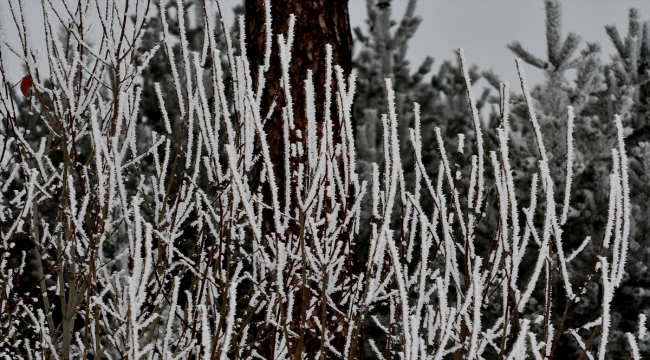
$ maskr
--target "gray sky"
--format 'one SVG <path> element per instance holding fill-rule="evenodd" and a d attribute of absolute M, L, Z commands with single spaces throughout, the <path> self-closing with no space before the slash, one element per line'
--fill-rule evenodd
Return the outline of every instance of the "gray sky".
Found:
<path fill-rule="evenodd" d="M 540 0 L 419 0 L 417 10 L 423 21 L 410 45 L 409 56 L 414 70 L 427 55 L 434 57 L 434 72 L 445 59 L 456 59 L 454 48 L 463 47 L 470 63 L 478 65 L 482 70 L 491 68 L 504 80 L 514 84 L 518 83 L 513 54 L 505 46 L 513 41 L 518 40 L 531 52 L 539 57 L 546 58 L 544 3 Z M 623 37 L 627 32 L 627 19 L 629 7 L 640 8 L 642 20 L 650 19 L 650 0 L 566 0 L 561 2 L 563 13 L 563 36 L 572 31 L 582 36 L 583 41 L 600 42 L 604 54 L 614 54 L 614 49 L 604 30 L 604 25 L 615 24 Z M 366 17 L 365 0 L 350 0 L 349 4 L 352 27 L 361 26 L 364 30 Z M 25 0 L 27 8 L 34 20 L 33 41 L 38 43 L 38 36 L 42 31 L 40 5 L 40 0 Z M 15 46 L 19 45 L 7 5 L 7 0 L 0 0 L 5 3 L 5 11 L 0 15 L 6 29 L 8 42 Z M 23 76 L 19 59 L 9 54 L 10 67 L 14 72 L 10 79 L 16 82 Z M 528 65 L 526 71 L 529 83 L 534 84 L 544 80 L 542 72 Z M 400 20 L 408 0 L 392 0 L 394 19 Z M 231 8 L 242 0 L 221 0 L 224 8 Z M 487 84 L 478 81 L 479 89 Z"/>
<path fill-rule="evenodd" d="M 422 17 L 423 21 L 411 42 L 409 54 L 414 69 L 428 55 L 435 58 L 434 72 L 445 59 L 456 59 L 454 48 L 463 47 L 469 62 L 478 65 L 483 71 L 492 68 L 503 80 L 515 84 L 519 83 L 514 61 L 515 55 L 505 47 L 514 40 L 521 42 L 528 51 L 546 60 L 545 21 L 544 3 L 540 0 L 419 0 L 417 10 L 418 15 Z M 563 36 L 571 32 L 581 35 L 583 40 L 580 49 L 584 48 L 585 42 L 600 42 L 605 60 L 609 54 L 614 54 L 615 50 L 605 31 L 605 25 L 615 24 L 623 37 L 627 34 L 629 9 L 633 7 L 639 9 L 642 21 L 650 19 L 650 0 L 563 0 L 562 5 Z M 365 18 L 364 1 L 350 0 L 351 22 L 361 25 Z M 535 84 L 544 80 L 542 71 L 527 65 L 525 69 L 529 83 Z M 403 14 L 407 0 L 393 0 L 395 16 Z"/>

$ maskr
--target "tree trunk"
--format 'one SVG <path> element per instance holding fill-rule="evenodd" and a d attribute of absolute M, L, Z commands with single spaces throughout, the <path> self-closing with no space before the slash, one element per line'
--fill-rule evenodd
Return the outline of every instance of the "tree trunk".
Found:
<path fill-rule="evenodd" d="M 345 74 L 351 74 L 352 52 L 352 38 L 349 21 L 347 0 L 283 0 L 271 2 L 272 31 L 273 36 L 269 70 L 266 74 L 265 92 L 261 104 L 261 111 L 264 116 L 275 99 L 275 105 L 271 117 L 264 125 L 277 184 L 281 185 L 284 172 L 283 154 L 282 109 L 286 104 L 281 85 L 282 72 L 278 48 L 277 35 L 286 35 L 291 13 L 296 17 L 291 61 L 289 70 L 291 92 L 294 108 L 294 122 L 297 130 L 305 131 L 307 122 L 305 106 L 304 83 L 307 77 L 307 71 L 312 69 L 315 94 L 316 118 L 322 123 L 325 94 L 322 90 L 325 84 L 325 73 L 326 45 L 331 44 L 333 52 L 333 65 L 341 66 Z M 264 61 L 265 37 L 265 19 L 264 0 L 246 0 L 246 30 L 247 52 L 255 83 L 259 67 Z M 264 231 L 270 231 L 273 226 L 272 221 L 266 221 Z M 278 199 L 284 199 L 284 189 L 280 185 Z M 336 134 L 338 122 L 334 121 Z M 335 94 L 334 86 L 331 93 Z"/>
<path fill-rule="evenodd" d="M 315 95 L 316 118 L 320 129 L 325 117 L 323 104 L 325 103 L 326 45 L 331 45 L 333 55 L 332 64 L 340 66 L 346 75 L 351 74 L 352 52 L 352 38 L 349 21 L 347 0 L 287 0 L 283 1 L 271 1 L 272 32 L 273 36 L 269 70 L 266 74 L 265 90 L 261 102 L 261 115 L 265 115 L 272 109 L 271 115 L 264 125 L 275 179 L 279 191 L 278 198 L 283 202 L 285 191 L 291 191 L 292 195 L 297 192 L 285 188 L 284 183 L 283 123 L 282 110 L 286 105 L 286 98 L 281 85 L 282 71 L 277 36 L 281 34 L 286 38 L 290 16 L 295 15 L 294 37 L 289 70 L 291 95 L 293 100 L 293 112 L 296 131 L 291 131 L 290 137 L 292 142 L 300 140 L 295 136 L 298 130 L 303 134 L 307 126 L 307 120 L 305 108 L 305 82 L 308 70 L 312 70 Z M 264 0 L 245 0 L 247 54 L 255 83 L 260 66 L 264 63 L 265 35 L 265 15 Z M 319 331 L 309 331 L 313 324 L 307 322 L 304 340 L 300 342 L 296 339 L 288 356 L 294 355 L 291 350 L 301 353 L 312 359 L 320 348 Z M 267 339 L 258 347 L 258 353 L 265 358 L 271 358 L 273 354 L 273 329 L 259 329 L 265 333 L 261 338 Z M 295 333 L 300 333 L 300 318 L 306 316 L 302 308 L 309 304 L 303 304 L 299 295 L 293 310 L 293 323 L 288 325 Z M 339 143 L 340 125 L 337 120 L 335 100 L 336 84 L 332 80 L 332 106 L 330 111 L 334 125 L 334 143 Z M 270 209 L 263 213 L 263 234 L 274 233 L 274 225 Z M 345 342 L 345 331 L 327 335 L 342 338 L 331 343 L 343 346 Z M 296 222 L 287 230 L 295 236 L 300 235 L 300 225 Z M 270 190 L 268 186 L 262 190 L 266 202 L 270 203 Z M 309 310 L 311 315 L 322 312 L 321 306 Z M 260 164 L 253 170 L 259 175 L 262 169 Z M 330 358 L 334 355 L 327 353 L 320 358 Z M 292 204 L 296 204 L 295 198 L 291 198 Z M 270 109 L 275 100 L 274 108 Z"/>

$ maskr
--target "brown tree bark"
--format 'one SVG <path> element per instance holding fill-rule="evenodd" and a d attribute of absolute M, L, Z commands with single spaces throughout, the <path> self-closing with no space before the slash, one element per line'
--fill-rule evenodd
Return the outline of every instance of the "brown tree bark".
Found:
<path fill-rule="evenodd" d="M 303 133 L 307 126 L 307 120 L 305 108 L 305 82 L 308 70 L 312 70 L 315 93 L 316 119 L 320 130 L 324 117 L 326 62 L 326 44 L 332 45 L 333 54 L 332 65 L 340 65 L 346 76 L 351 73 L 352 63 L 352 39 L 348 11 L 348 0 L 271 0 L 271 10 L 273 38 L 269 69 L 265 76 L 266 80 L 265 89 L 261 103 L 261 111 L 263 115 L 272 110 L 271 115 L 264 125 L 272 164 L 279 192 L 278 199 L 284 204 L 285 191 L 292 191 L 284 188 L 284 148 L 282 108 L 286 106 L 286 97 L 281 86 L 282 72 L 277 35 L 284 34 L 286 38 L 290 16 L 295 15 L 294 37 L 289 74 L 295 128 Z M 265 35 L 265 15 L 264 0 L 245 0 L 247 53 L 255 83 L 260 66 L 264 64 Z M 319 331 L 309 331 L 314 324 L 307 324 L 308 330 L 301 345 L 297 340 L 291 345 L 295 349 L 301 347 L 301 352 L 309 358 L 313 358 L 320 348 Z M 257 352 L 263 357 L 272 358 L 273 340 L 273 329 L 259 329 L 266 333 L 257 337 L 264 339 Z M 294 323 L 289 325 L 294 332 L 299 333 L 300 320 L 306 305 L 298 298 L 294 307 Z M 332 103 L 331 112 L 334 125 L 334 142 L 339 144 L 336 134 L 340 133 L 335 104 L 336 84 L 332 80 Z M 267 210 L 263 215 L 263 233 L 267 234 L 274 233 L 271 210 Z M 299 237 L 300 228 L 296 221 L 288 231 Z M 342 337 L 332 343 L 344 345 L 344 331 L 330 335 Z M 270 203 L 270 189 L 263 189 L 264 200 Z M 291 131 L 291 141 L 298 141 L 295 131 Z M 330 354 L 321 354 L 321 358 L 331 358 Z M 261 171 L 261 165 L 254 170 L 258 175 Z M 321 309 L 309 309 L 315 313 L 320 313 Z M 275 100 L 274 109 L 270 108 Z"/>
<path fill-rule="evenodd" d="M 282 71 L 280 61 L 277 35 L 284 34 L 286 39 L 290 15 L 293 14 L 296 18 L 292 56 L 289 71 L 291 92 L 294 108 L 294 122 L 297 129 L 303 131 L 306 127 L 304 84 L 308 70 L 312 70 L 315 91 L 316 117 L 320 123 L 323 119 L 323 105 L 325 101 L 325 94 L 322 90 L 325 84 L 325 71 L 326 45 L 331 44 L 333 52 L 332 64 L 341 66 L 345 74 L 350 74 L 352 66 L 352 39 L 348 11 L 348 0 L 271 0 L 271 11 L 273 39 L 269 70 L 266 74 L 266 83 L 261 106 L 262 114 L 266 114 L 275 98 L 275 106 L 270 119 L 264 125 L 277 184 L 283 184 L 284 165 L 283 160 L 282 109 L 286 105 L 284 93 L 281 88 Z M 247 52 L 252 73 L 257 74 L 264 61 L 265 37 L 265 15 L 264 0 L 245 0 Z M 284 199 L 284 189 L 280 185 L 278 199 Z M 268 231 L 272 229 L 272 222 L 266 221 L 264 230 Z M 332 94 L 335 94 L 335 82 L 332 81 Z M 335 132 L 338 124 L 334 120 Z M 254 75 L 254 83 L 258 79 Z"/>

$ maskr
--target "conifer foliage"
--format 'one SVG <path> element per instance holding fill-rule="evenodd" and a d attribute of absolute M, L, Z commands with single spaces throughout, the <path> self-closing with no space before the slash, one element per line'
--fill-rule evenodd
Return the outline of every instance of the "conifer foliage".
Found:
<path fill-rule="evenodd" d="M 614 359 L 634 356 L 636 350 L 646 358 L 650 353 L 644 343 L 637 350 L 628 341 L 633 331 L 642 331 L 637 320 L 637 314 L 644 316 L 648 314 L 646 289 L 649 283 L 646 270 L 648 258 L 647 235 L 648 192 L 647 187 L 650 171 L 647 162 L 648 126 L 647 87 L 649 76 L 647 65 L 650 60 L 648 22 L 640 22 L 638 9 L 629 10 L 628 35 L 623 40 L 615 26 L 607 26 L 603 29 L 609 36 L 616 50 L 615 56 L 608 63 L 601 59 L 600 46 L 590 42 L 574 57 L 580 46 L 580 36 L 570 33 L 564 40 L 561 30 L 562 17 L 560 2 L 546 1 L 546 23 L 547 59 L 543 60 L 528 52 L 516 41 L 508 47 L 527 63 L 544 70 L 547 80 L 532 90 L 532 97 L 539 110 L 539 119 L 542 135 L 551 141 L 547 148 L 552 157 L 550 169 L 559 193 L 564 193 L 569 186 L 573 188 L 570 205 L 562 208 L 566 228 L 564 233 L 569 249 L 584 249 L 585 257 L 576 259 L 571 266 L 577 279 L 590 273 L 594 259 L 605 251 L 598 242 L 585 243 L 585 238 L 598 239 L 607 228 L 607 209 L 611 207 L 610 181 L 611 169 L 609 161 L 612 146 L 618 141 L 610 119 L 620 113 L 626 150 L 629 155 L 629 179 L 631 216 L 629 245 L 633 250 L 628 257 L 625 274 L 611 308 L 614 327 L 610 333 L 609 355 Z M 519 171 L 525 173 L 535 166 L 526 159 L 536 155 L 534 136 L 519 124 L 528 122 L 526 99 L 515 97 L 513 101 L 513 127 L 516 134 Z M 598 311 L 598 291 L 591 291 L 580 303 L 571 303 L 569 298 L 557 302 L 558 309 L 573 307 L 572 315 L 567 320 L 568 326 L 576 326 L 591 314 Z M 573 138 L 574 150 L 571 157 L 567 159 L 567 117 L 564 111 L 567 105 L 573 107 Z M 559 345 L 564 353 L 580 353 L 583 345 L 566 336 Z M 576 71 L 575 81 L 567 80 L 565 73 L 569 68 Z"/>
<path fill-rule="evenodd" d="M 452 137 L 432 124 L 436 157 L 425 158 L 422 106 L 415 103 L 409 117 L 399 110 L 399 86 L 389 74 L 383 74 L 384 105 L 375 109 L 381 130 L 381 149 L 369 163 L 369 179 L 360 177 L 352 119 L 357 78 L 334 63 L 332 46 L 322 47 L 324 86 L 316 89 L 310 72 L 304 84 L 304 104 L 293 100 L 290 86 L 292 53 L 296 18 L 290 17 L 286 33 L 273 33 L 267 24 L 263 42 L 266 55 L 275 41 L 281 66 L 283 174 L 275 174 L 265 130 L 268 109 L 260 107 L 266 66 L 253 69 L 247 61 L 245 17 L 238 18 L 238 42 L 223 25 L 221 8 L 216 1 L 82 1 L 57 5 L 44 1 L 44 32 L 36 34 L 30 26 L 25 1 L 8 1 L 19 34 L 22 47 L 11 50 L 0 40 L 0 329 L 0 356 L 7 358 L 247 359 L 269 354 L 273 359 L 332 358 L 362 358 L 362 343 L 379 359 L 506 358 L 553 358 L 563 334 L 570 333 L 589 357 L 605 358 L 614 323 L 613 302 L 623 280 L 634 214 L 623 116 L 613 115 L 608 182 L 607 204 L 602 235 L 570 252 L 564 245 L 572 190 L 571 170 L 559 185 L 553 174 L 552 142 L 545 135 L 525 78 L 523 62 L 517 61 L 526 110 L 536 148 L 529 184 L 515 186 L 512 168 L 509 84 L 499 84 L 499 113 L 494 147 L 488 147 L 488 132 L 482 126 L 465 52 L 459 48 L 458 82 L 468 103 L 466 125 L 472 132 Z M 554 300 L 561 295 L 573 303 L 592 295 L 593 278 L 599 278 L 598 311 L 573 328 L 555 313 Z M 21 57 L 32 82 L 24 113 L 18 110 L 20 96 L 7 79 L 6 59 L 10 51 Z M 572 276 L 570 263 L 582 257 L 588 243 L 600 241 L 600 251 L 587 278 Z M 566 167 L 572 170 L 574 107 L 567 106 Z M 625 334 L 636 359 L 645 333 L 645 317 L 640 316 L 638 332 Z M 203 27 L 201 43 L 191 33 L 189 10 L 194 8 Z M 158 70 L 170 86 L 145 78 L 153 73 L 153 59 L 167 59 Z M 384 333 L 382 345 L 364 333 L 369 319 Z M 85 37 L 91 26 L 100 26 L 102 36 L 95 45 Z M 357 242 L 369 244 L 364 260 L 355 265 Z M 486 216 L 488 193 L 494 193 L 496 216 Z M 304 108 L 306 123 L 303 129 L 295 124 L 293 113 Z M 32 36 L 44 36 L 46 49 L 33 48 Z M 369 216 L 362 222 L 363 199 L 369 199 Z M 62 26 L 68 38 L 65 44 L 55 31 Z M 410 19 L 404 31 L 413 31 L 418 21 Z M 526 194 L 527 206 L 519 206 L 520 194 Z M 263 221 L 273 221 L 272 230 L 263 229 Z M 276 4 L 266 0 L 263 14 Z M 483 233 L 492 230 L 487 247 Z M 143 93 L 156 94 L 143 103 Z M 271 196 L 261 194 L 267 185 Z"/>

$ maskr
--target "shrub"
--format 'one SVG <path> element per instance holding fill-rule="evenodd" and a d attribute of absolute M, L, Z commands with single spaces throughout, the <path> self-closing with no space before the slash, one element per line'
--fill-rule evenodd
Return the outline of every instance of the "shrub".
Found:
<path fill-rule="evenodd" d="M 1 100 L 0 215 L 0 328 L 0 348 L 5 358 L 259 358 L 261 344 L 270 344 L 273 358 L 298 358 L 313 351 L 320 358 L 358 358 L 362 340 L 381 358 L 468 358 L 500 356 L 516 359 L 551 357 L 562 333 L 571 334 L 589 358 L 593 349 L 604 358 L 611 322 L 610 305 L 624 275 L 631 216 L 627 161 L 621 118 L 615 117 L 617 140 L 612 156 L 607 224 L 590 274 L 574 274 L 571 262 L 591 239 L 571 254 L 564 253 L 562 239 L 571 192 L 573 107 L 567 107 L 566 180 L 556 185 L 549 171 L 549 160 L 520 62 L 521 84 L 539 156 L 530 181 L 528 206 L 520 210 L 509 162 L 509 85 L 501 83 L 497 150 L 487 152 L 464 52 L 458 51 L 473 129 L 471 148 L 459 134 L 455 154 L 449 154 L 439 127 L 434 130 L 440 161 L 435 179 L 429 176 L 423 161 L 419 106 L 414 104 L 413 128 L 408 131 L 413 157 L 413 184 L 405 181 L 392 80 L 384 80 L 387 108 L 381 118 L 383 133 L 382 164 L 371 164 L 370 182 L 359 180 L 351 117 L 356 80 L 331 62 L 331 48 L 327 47 L 326 77 L 333 80 L 320 90 L 307 80 L 304 107 L 287 100 L 284 113 L 284 183 L 276 185 L 263 127 L 265 116 L 258 102 L 264 83 L 254 88 L 242 41 L 239 53 L 226 41 L 225 57 L 230 67 L 231 84 L 224 83 L 211 1 L 205 1 L 205 41 L 199 53 L 188 50 L 183 2 L 177 0 L 175 15 L 164 7 L 158 9 L 163 38 L 150 49 L 138 53 L 149 16 L 147 2 L 136 2 L 132 26 L 125 25 L 126 11 L 116 5 L 113 10 L 91 5 L 71 16 L 45 3 L 46 56 L 41 58 L 30 42 L 25 10 L 10 3 L 22 41 L 21 53 L 32 83 L 27 99 L 28 112 L 16 111 L 22 100 L 7 81 L 5 65 L 6 47 L 0 47 Z M 154 85 L 161 118 L 141 119 L 142 77 L 151 57 L 165 49 L 175 98 L 166 101 L 158 84 Z M 578 328 L 563 327 L 572 306 L 588 291 L 600 291 L 600 311 Z M 489 191 L 496 195 L 498 213 L 491 244 L 479 244 L 475 232 L 485 216 Z M 362 335 L 364 321 L 375 309 L 384 316 L 370 318 L 387 334 L 384 349 Z M 360 226 L 369 227 L 369 255 L 357 266 L 353 258 Z M 104 34 L 97 47 L 86 43 L 89 13 L 96 11 Z M 283 84 L 288 84 L 292 33 L 277 35 L 284 67 Z M 557 329 L 551 300 L 560 295 L 569 299 Z M 307 129 L 296 129 L 291 118 L 296 108 L 307 111 Z M 645 335 L 644 317 L 640 317 L 639 334 L 626 333 L 633 350 Z M 326 92 L 323 114 L 313 112 L 315 91 Z M 179 47 L 175 52 L 167 17 L 176 17 Z M 364 195 L 371 199 L 368 224 L 359 222 Z M 273 200 L 262 201 L 261 184 L 269 182 Z M 52 30 L 64 19 L 66 45 Z M 37 70 L 43 58 L 49 66 L 49 79 Z M 276 197 L 280 185 L 298 200 Z M 273 233 L 262 232 L 262 221 L 273 221 Z M 168 108 L 173 106 L 179 126 L 172 126 Z M 550 291 L 555 280 L 561 282 L 562 294 Z M 555 185 L 564 187 L 564 197 L 556 200 Z M 254 178 L 252 167 L 263 166 L 262 177 Z M 262 219 L 262 209 L 272 208 L 272 219 Z M 165 133 L 153 131 L 149 122 L 155 122 Z M 232 89 L 232 103 L 226 100 L 226 88 Z M 601 290 L 592 286 L 600 277 Z M 342 131 L 332 132 L 336 122 Z M 488 311 L 499 316 L 483 317 Z"/>

